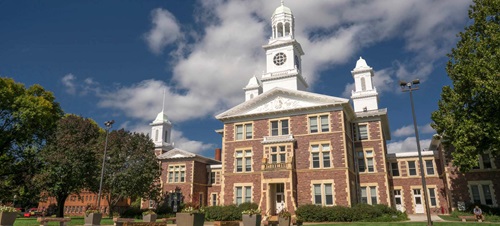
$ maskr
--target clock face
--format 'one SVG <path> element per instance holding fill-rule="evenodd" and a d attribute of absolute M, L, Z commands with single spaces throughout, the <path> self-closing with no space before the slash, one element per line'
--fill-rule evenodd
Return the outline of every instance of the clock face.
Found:
<path fill-rule="evenodd" d="M 273 61 L 275 65 L 279 66 L 283 65 L 286 61 L 286 55 L 284 53 L 280 52 L 281 53 L 278 53 L 274 56 Z"/>

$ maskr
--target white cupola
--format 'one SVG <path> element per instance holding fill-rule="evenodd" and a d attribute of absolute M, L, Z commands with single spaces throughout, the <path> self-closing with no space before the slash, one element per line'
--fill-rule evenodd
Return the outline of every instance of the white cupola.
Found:
<path fill-rule="evenodd" d="M 246 101 L 250 100 L 259 95 L 262 93 L 262 85 L 259 79 L 255 76 L 253 76 L 249 81 L 246 87 L 242 89 L 246 90 L 245 91 L 245 101 Z"/>
<path fill-rule="evenodd" d="M 155 154 L 158 155 L 162 154 L 172 149 L 173 149 L 173 143 L 171 143 L 171 135 L 172 123 L 169 121 L 164 109 L 165 107 L 165 92 L 164 90 L 163 105 L 162 110 L 157 116 L 153 122 L 149 124 L 151 127 L 151 138 L 154 144 L 155 148 Z"/>
<path fill-rule="evenodd" d="M 354 108 L 355 112 L 369 111 L 378 109 L 378 94 L 373 84 L 373 80 L 372 78 L 374 75 L 373 68 L 369 67 L 364 59 L 360 57 L 360 58 L 356 63 L 356 67 L 351 72 L 353 76 L 355 83 L 355 90 L 352 91 L 351 99 L 353 100 Z"/>
<path fill-rule="evenodd" d="M 295 22 L 291 9 L 285 6 L 283 1 L 281 1 L 281 5 L 275 10 L 271 18 L 271 24 L 272 32 L 268 44 L 263 46 L 263 47 L 266 52 L 266 70 L 263 74 L 261 79 L 262 85 L 262 92 L 266 92 L 276 87 L 280 87 L 295 90 L 306 90 L 308 87 L 307 83 L 301 73 L 301 57 L 304 53 L 300 44 L 294 38 L 294 28 Z"/>

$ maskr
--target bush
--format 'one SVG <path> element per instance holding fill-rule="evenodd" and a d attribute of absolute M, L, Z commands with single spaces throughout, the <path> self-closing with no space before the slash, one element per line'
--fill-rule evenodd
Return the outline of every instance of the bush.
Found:
<path fill-rule="evenodd" d="M 408 219 L 406 214 L 384 205 L 376 205 L 372 206 L 367 204 L 359 204 L 351 208 L 342 206 L 324 207 L 310 204 L 299 207 L 296 211 L 297 218 L 305 222 L 340 222 L 363 221 L 402 221 Z"/>
<path fill-rule="evenodd" d="M 127 208 L 120 216 L 124 218 L 142 218 L 142 212 L 144 212 L 144 211 L 137 207 L 132 207 Z"/>
<path fill-rule="evenodd" d="M 205 207 L 205 219 L 208 221 L 241 221 L 242 219 L 242 212 L 246 210 L 257 209 L 258 205 L 254 203 L 243 203 L 237 206 L 235 205 L 219 206 L 213 206 Z"/>

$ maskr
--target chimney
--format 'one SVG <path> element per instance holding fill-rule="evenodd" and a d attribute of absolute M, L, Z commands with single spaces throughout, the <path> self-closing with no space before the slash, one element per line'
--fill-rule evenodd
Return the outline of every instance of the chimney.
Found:
<path fill-rule="evenodd" d="M 216 148 L 215 151 L 215 160 L 220 161 L 221 161 L 221 151 L 222 153 L 221 148 Z"/>

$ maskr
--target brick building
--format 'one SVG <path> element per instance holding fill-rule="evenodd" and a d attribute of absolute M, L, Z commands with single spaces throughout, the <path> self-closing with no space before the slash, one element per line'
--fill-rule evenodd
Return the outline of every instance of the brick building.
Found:
<path fill-rule="evenodd" d="M 387 154 L 386 142 L 391 139 L 387 111 L 378 107 L 378 93 L 373 84 L 374 72 L 364 59 L 360 58 L 351 72 L 355 83 L 350 100 L 306 91 L 308 85 L 301 72 L 301 58 L 304 52 L 299 42 L 294 39 L 294 18 L 291 10 L 282 4 L 274 12 L 271 19 L 272 36 L 263 47 L 266 58 L 266 70 L 260 77 L 252 76 L 244 90 L 245 98 L 244 102 L 216 116 L 225 125 L 217 132 L 222 135 L 222 149 L 217 150 L 214 160 L 170 147 L 168 139 L 170 125 L 163 112 L 152 124 L 154 134 L 160 132 L 167 141 L 157 140 L 157 153 L 162 164 L 162 185 L 168 201 L 173 206 L 181 202 L 193 202 L 202 205 L 224 205 L 251 202 L 257 203 L 264 214 L 272 215 L 285 208 L 293 213 L 297 207 L 306 204 L 351 206 L 357 203 L 385 204 L 410 213 L 425 213 L 424 200 L 417 152 Z M 429 204 L 432 213 L 446 213 L 462 204 L 475 202 L 493 206 L 499 204 L 494 191 L 499 191 L 498 161 L 488 155 L 480 156 L 480 168 L 464 175 L 452 167 L 449 151 L 445 152 L 436 135 L 428 150 L 422 152 Z"/>

